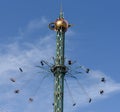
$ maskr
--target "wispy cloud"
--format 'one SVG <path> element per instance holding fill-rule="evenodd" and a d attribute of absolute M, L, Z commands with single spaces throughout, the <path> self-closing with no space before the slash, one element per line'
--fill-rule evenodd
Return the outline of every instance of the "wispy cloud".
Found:
<path fill-rule="evenodd" d="M 40 18 L 42 19 L 37 19 L 30 22 L 27 27 L 27 31 L 31 31 L 39 29 L 45 27 L 45 25 L 49 24 L 48 23 L 47 19 L 44 17 Z"/>
<path fill-rule="evenodd" d="M 46 24 L 47 20 L 43 18 L 39 19 L 41 20 L 36 20 L 32 21 L 28 24 L 26 28 L 18 37 L 21 39 L 19 40 L 16 39 L 13 43 L 6 44 L 8 45 L 0 45 L 2 50 L 1 49 L 0 56 L 0 80 L 1 78 L 0 85 L 0 89 L 1 87 L 0 94 L 1 98 L 0 105 L 1 108 L 6 108 L 6 110 L 2 109 L 2 110 L 6 112 L 8 109 L 8 112 L 18 112 L 23 111 L 25 107 L 24 102 L 24 97 L 25 99 L 28 95 L 28 92 L 23 95 L 14 95 L 14 93 L 13 92 L 16 87 L 17 86 L 11 83 L 10 84 L 9 78 L 11 77 L 15 77 L 20 76 L 19 67 L 22 67 L 24 72 L 24 76 L 26 73 L 29 79 L 32 73 L 39 75 L 37 73 L 37 71 L 35 72 L 34 73 L 35 65 L 39 64 L 40 60 L 43 59 L 49 59 L 54 55 L 54 51 L 55 47 L 54 48 L 55 43 L 54 42 L 53 35 L 51 34 L 47 34 L 43 36 L 41 35 L 39 34 L 40 36 L 36 38 L 36 43 L 27 41 L 24 41 L 25 35 L 27 36 L 29 33 L 29 31 L 32 35 L 33 31 L 35 34 L 35 30 L 39 29 L 44 28 L 45 24 Z M 24 80 L 19 82 L 18 84 L 18 88 L 23 86 L 22 85 L 26 82 Z M 27 107 L 28 103 L 25 102 Z M 21 40 L 23 41 L 21 42 L 20 40 Z M 27 88 L 26 91 L 28 90 Z M 22 110 L 19 109 L 21 108 Z M 42 36 L 42 38 L 40 37 Z M 23 75 L 22 77 L 24 77 Z M 20 105 L 22 106 L 19 106 Z"/>
<path fill-rule="evenodd" d="M 88 103 L 90 97 L 92 100 L 91 104 L 92 103 L 93 103 L 99 100 L 110 97 L 111 94 L 115 92 L 120 92 L 120 83 L 118 83 L 113 80 L 105 74 L 102 72 L 98 70 L 91 70 L 90 74 L 88 74 L 86 78 L 85 76 L 83 81 L 83 79 L 81 79 L 81 74 L 79 77 L 78 75 L 79 82 L 80 80 L 81 85 L 77 85 L 79 84 L 73 79 L 69 81 L 69 85 L 71 86 L 72 93 L 75 101 L 76 103 L 76 109 L 74 108 L 76 110 L 73 110 L 79 112 L 80 107 L 83 106 L 90 104 Z M 70 105 L 72 105 L 72 98 L 71 101 L 70 103 L 70 99 L 71 98 L 65 98 L 67 103 Z M 105 77 L 106 81 L 105 83 L 101 82 L 101 78 L 104 77 Z M 102 96 L 100 93 L 101 88 L 103 91 L 104 89 L 104 93 Z M 70 95 L 66 93 L 66 97 L 67 97 Z M 69 111 L 68 108 L 67 109 L 66 107 L 67 111 Z M 84 91 L 83 89 L 84 86 Z M 69 101 L 67 100 L 68 99 L 69 99 Z M 72 89 L 73 88 L 75 89 Z"/>

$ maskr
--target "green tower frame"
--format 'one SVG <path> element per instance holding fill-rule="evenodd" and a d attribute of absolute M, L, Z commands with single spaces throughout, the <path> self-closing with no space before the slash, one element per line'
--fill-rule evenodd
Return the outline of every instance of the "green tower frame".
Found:
<path fill-rule="evenodd" d="M 63 12 L 61 11 L 60 10 L 60 14 L 58 19 L 54 22 L 49 24 L 49 28 L 52 30 L 56 31 L 56 50 L 55 65 L 51 68 L 54 75 L 54 112 L 63 112 L 64 94 L 64 77 L 67 71 L 67 66 L 66 68 L 64 61 L 65 63 L 64 59 L 65 60 L 64 56 L 65 48 L 65 33 L 67 30 L 71 25 L 69 24 L 68 23 L 64 18 L 63 16 Z"/>
<path fill-rule="evenodd" d="M 55 46 L 57 47 L 56 50 L 56 56 L 55 65 L 55 69 L 54 78 L 55 76 L 54 81 L 54 112 L 63 112 L 63 104 L 64 88 L 64 78 L 66 70 L 66 68 L 64 64 L 64 49 L 65 31 L 64 33 L 61 29 L 61 31 L 57 31 L 56 42 L 57 45 Z"/>

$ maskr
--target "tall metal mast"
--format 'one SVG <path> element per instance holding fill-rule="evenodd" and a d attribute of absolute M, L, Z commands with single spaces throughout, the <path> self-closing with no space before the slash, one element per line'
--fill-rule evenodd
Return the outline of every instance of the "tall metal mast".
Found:
<path fill-rule="evenodd" d="M 64 63 L 64 57 L 65 41 L 65 33 L 67 30 L 71 25 L 69 25 L 67 21 L 64 19 L 62 10 L 61 8 L 59 17 L 56 21 L 49 24 L 49 28 L 52 30 L 56 31 L 56 54 L 55 63 L 53 67 L 52 65 L 51 71 L 53 72 L 54 76 L 54 112 L 63 112 L 63 108 L 64 92 L 64 77 L 67 71 L 67 68 Z"/>

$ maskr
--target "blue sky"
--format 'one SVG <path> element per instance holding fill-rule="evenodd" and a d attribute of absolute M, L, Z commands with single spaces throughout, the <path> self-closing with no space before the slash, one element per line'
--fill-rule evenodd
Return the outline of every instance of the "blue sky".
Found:
<path fill-rule="evenodd" d="M 52 107 L 53 100 L 53 77 L 50 76 L 44 80 L 42 84 L 41 83 L 42 78 L 46 73 L 42 74 L 38 73 L 40 70 L 34 66 L 39 64 L 40 60 L 43 59 L 52 61 L 52 58 L 55 54 L 55 32 L 48 29 L 48 24 L 55 21 L 55 19 L 59 16 L 60 4 L 60 0 L 1 0 L 0 3 L 0 89 L 0 112 L 53 112 L 53 105 Z M 83 65 L 92 69 L 90 75 L 85 74 L 85 76 L 78 76 L 86 90 L 93 99 L 92 103 L 88 104 L 88 99 L 86 95 L 82 91 L 73 79 L 68 78 L 68 82 L 75 100 L 77 104 L 75 107 L 72 107 L 72 101 L 65 86 L 65 107 L 64 105 L 65 112 L 78 112 L 82 111 L 87 112 L 119 112 L 120 96 L 120 68 L 120 54 L 119 50 L 120 46 L 120 6 L 119 8 L 120 0 L 77 0 L 73 1 L 65 0 L 61 2 L 63 2 L 63 7 L 65 19 L 67 19 L 73 25 L 66 34 L 66 47 L 65 45 L 66 57 L 67 59 L 76 60 L 78 65 Z M 106 77 L 107 82 L 104 84 L 99 83 L 100 77 L 104 77 L 102 76 Z M 17 81 L 15 84 L 10 82 L 8 78 L 15 77 Z M 105 91 L 103 96 L 99 95 L 98 91 L 102 87 Z M 22 89 L 19 95 L 14 94 L 14 90 L 18 88 Z M 34 96 L 34 100 L 34 102 L 30 103 L 27 98 Z M 27 85 L 25 85 L 26 83 L 32 76 L 33 80 Z M 36 88 L 40 87 L 37 85 L 41 85 L 40 89 L 35 96 Z M 23 68 L 24 72 L 20 73 L 18 69 L 19 67 Z"/>

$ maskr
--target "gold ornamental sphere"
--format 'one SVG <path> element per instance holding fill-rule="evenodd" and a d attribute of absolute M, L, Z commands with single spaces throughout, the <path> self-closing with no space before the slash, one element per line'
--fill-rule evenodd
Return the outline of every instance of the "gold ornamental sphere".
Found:
<path fill-rule="evenodd" d="M 63 18 L 59 18 L 54 22 L 52 22 L 48 25 L 49 29 L 56 31 L 63 30 L 61 31 L 66 32 L 68 28 L 72 26 L 71 24 L 67 24 L 69 23 Z"/>
<path fill-rule="evenodd" d="M 68 22 L 62 18 L 58 18 L 60 19 L 57 19 L 55 23 L 56 29 L 57 30 L 62 28 L 66 30 L 67 30 L 68 26 Z"/>

